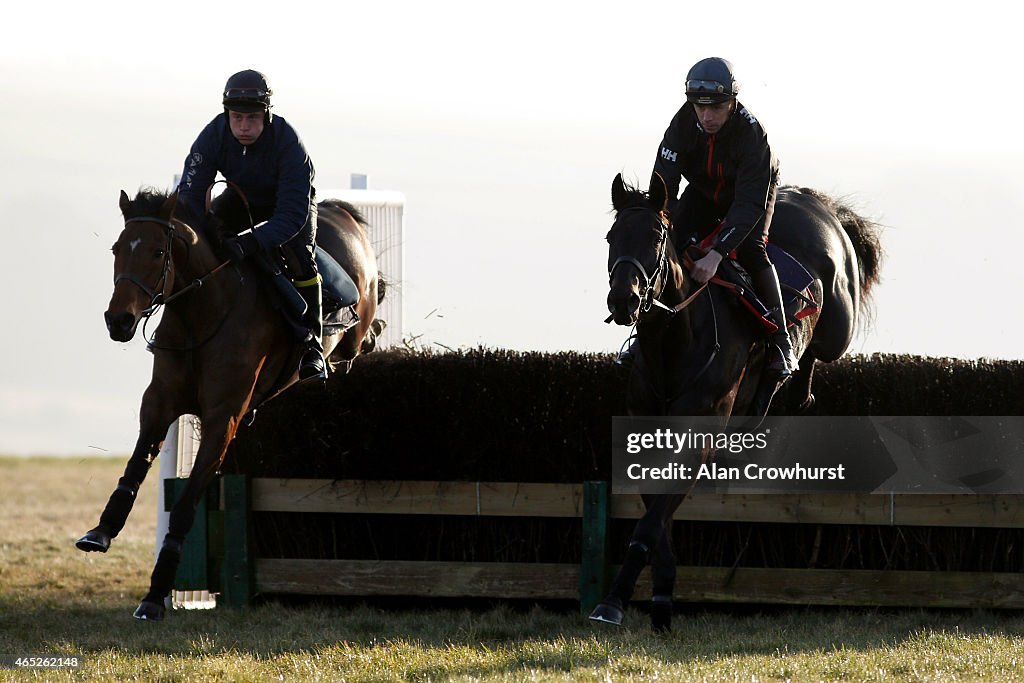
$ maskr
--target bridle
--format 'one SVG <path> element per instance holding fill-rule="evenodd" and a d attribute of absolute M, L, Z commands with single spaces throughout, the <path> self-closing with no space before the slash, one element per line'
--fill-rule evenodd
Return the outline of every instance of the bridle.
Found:
<path fill-rule="evenodd" d="M 167 305 L 193 290 L 201 288 L 205 282 L 229 265 L 231 261 L 225 261 L 176 292 L 172 293 L 173 281 L 170 274 L 173 263 L 172 247 L 174 238 L 185 240 L 177 232 L 173 219 L 165 219 L 160 217 L 143 216 L 125 219 L 125 227 L 132 223 L 155 223 L 164 227 L 166 231 L 166 240 L 163 252 L 163 262 L 160 279 L 154 287 L 150 287 L 131 272 L 123 272 L 115 274 L 114 281 L 115 288 L 121 281 L 127 281 L 142 290 L 150 299 L 149 306 L 140 312 L 140 316 L 148 323 L 151 316 L 163 306 Z M 190 350 L 202 345 L 217 332 L 223 323 L 223 319 L 213 332 L 205 341 L 186 349 L 174 349 L 177 350 Z M 158 348 L 152 339 L 147 339 L 147 344 L 153 348 Z M 145 322 L 143 333 L 145 337 Z"/>
<path fill-rule="evenodd" d="M 640 314 L 647 314 L 654 306 L 669 311 L 673 310 L 658 299 L 658 293 L 663 288 L 668 272 L 667 264 L 668 258 L 668 238 L 669 224 L 667 218 L 662 214 L 658 212 L 659 230 L 660 235 L 659 240 L 660 246 L 656 266 L 653 273 L 649 274 L 643 264 L 633 256 L 627 255 L 619 256 L 613 263 L 608 273 L 610 284 L 617 268 L 622 265 L 630 265 L 637 269 L 642 279 L 640 293 Z M 622 210 L 619 214 L 616 223 L 622 218 L 622 214 L 639 210 L 646 211 L 655 211 L 647 207 L 637 206 Z M 610 323 L 614 316 L 609 316 L 604 322 Z"/>
<path fill-rule="evenodd" d="M 173 296 L 169 292 L 174 283 L 169 276 L 173 261 L 171 255 L 173 240 L 176 233 L 173 221 L 156 217 L 137 217 L 126 219 L 125 227 L 132 223 L 157 223 L 166 228 L 166 240 L 163 252 L 164 259 L 160 278 L 154 287 L 150 287 L 131 272 L 123 272 L 115 274 L 114 281 L 115 288 L 121 281 L 127 281 L 141 289 L 150 299 L 150 305 L 140 313 L 142 317 L 147 318 L 153 314 L 157 309 Z"/>
<path fill-rule="evenodd" d="M 670 318 L 690 305 L 701 294 L 706 292 L 711 313 L 714 342 L 710 354 L 700 369 L 686 384 L 691 384 L 708 371 L 721 348 L 719 336 L 717 313 L 708 285 L 712 282 L 730 287 L 736 287 L 717 276 L 701 284 L 684 300 L 674 306 L 668 306 L 658 298 L 663 290 L 668 274 L 668 257 L 670 224 L 663 212 L 657 212 L 661 245 L 658 256 L 656 269 L 649 275 L 642 263 L 632 256 L 619 256 L 613 263 L 609 271 L 610 282 L 617 268 L 622 264 L 630 265 L 637 269 L 643 279 L 640 294 L 641 302 L 640 311 L 641 315 L 649 313 L 655 307 L 666 312 Z M 623 213 L 639 210 L 654 211 L 651 207 L 635 206 L 620 211 L 616 223 L 621 219 Z M 684 250 L 683 260 L 686 267 L 692 267 L 693 260 L 688 251 Z M 608 324 L 614 319 L 613 314 L 604 321 Z M 671 402 L 676 397 L 664 401 Z"/>

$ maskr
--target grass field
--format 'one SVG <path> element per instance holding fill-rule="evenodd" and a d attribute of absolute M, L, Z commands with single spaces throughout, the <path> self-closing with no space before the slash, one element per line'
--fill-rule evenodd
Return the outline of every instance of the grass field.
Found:
<path fill-rule="evenodd" d="M 94 524 L 124 465 L 120 459 L 0 458 L 0 655 L 74 655 L 82 658 L 81 668 L 44 671 L 0 670 L 0 680 L 221 681 L 494 681 L 503 680 L 576 681 L 704 680 L 709 681 L 994 681 L 1024 679 L 1024 616 L 1014 613 L 793 609 L 760 611 L 692 610 L 677 618 L 675 633 L 659 637 L 648 632 L 643 614 L 631 611 L 627 629 L 596 628 L 573 612 L 519 606 L 482 609 L 392 610 L 372 605 L 342 606 L 265 604 L 244 610 L 174 611 L 161 623 L 137 622 L 130 614 L 146 589 L 154 551 L 156 478 L 146 482 L 127 527 L 105 556 L 75 551 L 73 541 Z"/>

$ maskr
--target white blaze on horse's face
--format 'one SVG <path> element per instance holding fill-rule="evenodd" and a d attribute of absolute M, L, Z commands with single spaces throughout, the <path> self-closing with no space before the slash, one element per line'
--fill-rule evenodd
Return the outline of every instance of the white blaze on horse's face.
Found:
<path fill-rule="evenodd" d="M 139 238 L 136 238 L 129 243 L 129 251 L 134 252 L 141 243 L 143 241 Z"/>

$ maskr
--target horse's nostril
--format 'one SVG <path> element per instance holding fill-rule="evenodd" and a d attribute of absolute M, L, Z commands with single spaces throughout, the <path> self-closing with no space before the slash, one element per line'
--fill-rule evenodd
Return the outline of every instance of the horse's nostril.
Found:
<path fill-rule="evenodd" d="M 112 330 L 117 329 L 126 329 L 131 327 L 134 322 L 134 318 L 131 314 L 126 312 L 114 313 L 108 311 L 104 313 L 104 317 L 107 327 Z"/>

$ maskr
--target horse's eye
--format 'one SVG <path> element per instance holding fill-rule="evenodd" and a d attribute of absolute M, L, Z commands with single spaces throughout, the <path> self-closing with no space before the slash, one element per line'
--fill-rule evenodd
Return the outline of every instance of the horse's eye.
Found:
<path fill-rule="evenodd" d="M 111 247 L 111 251 L 115 256 L 117 255 L 120 248 L 120 244 L 116 241 Z"/>
<path fill-rule="evenodd" d="M 154 258 L 157 259 L 162 259 L 165 253 L 163 249 L 159 249 L 154 252 Z"/>

